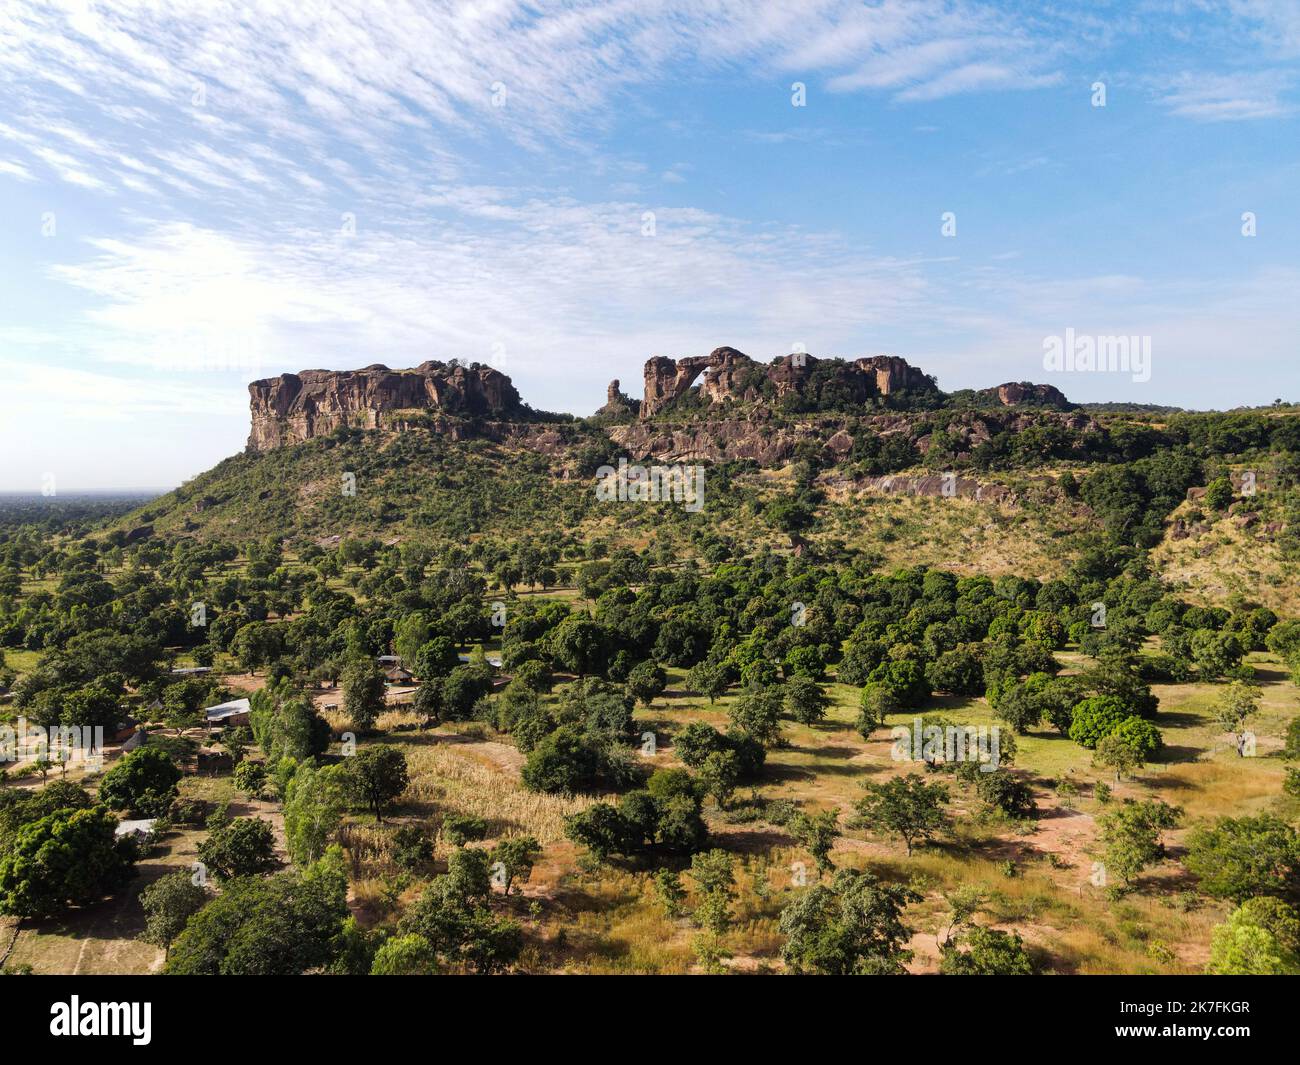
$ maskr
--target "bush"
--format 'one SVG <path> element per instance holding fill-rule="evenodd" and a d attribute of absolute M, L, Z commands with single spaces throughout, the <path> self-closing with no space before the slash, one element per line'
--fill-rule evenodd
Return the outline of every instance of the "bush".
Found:
<path fill-rule="evenodd" d="M 979 798 L 988 805 L 1013 818 L 1021 819 L 1036 816 L 1037 807 L 1029 785 L 1000 769 L 986 773 L 980 772 L 976 777 L 976 792 Z"/>
<path fill-rule="evenodd" d="M 266 785 L 268 777 L 266 769 L 263 764 L 245 759 L 236 767 L 233 777 L 236 788 L 245 794 L 254 797 L 259 796 Z"/>
<path fill-rule="evenodd" d="M 488 832 L 488 824 L 486 819 L 475 815 L 459 814 L 448 814 L 443 819 L 440 832 L 451 845 L 459 847 L 470 841 L 485 840 Z"/>

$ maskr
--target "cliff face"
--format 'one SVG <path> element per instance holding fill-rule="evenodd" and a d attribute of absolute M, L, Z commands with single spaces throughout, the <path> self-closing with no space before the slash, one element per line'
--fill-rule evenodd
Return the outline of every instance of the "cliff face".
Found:
<path fill-rule="evenodd" d="M 706 355 L 673 360 L 661 356 L 648 360 L 644 367 L 645 395 L 639 414 L 645 420 L 688 392 L 702 372 L 701 392 L 713 405 L 729 399 L 748 403 L 758 398 L 765 382 L 771 382 L 778 400 L 791 393 L 802 394 L 811 382 L 817 380 L 821 388 L 830 383 L 838 396 L 860 403 L 904 389 L 938 392 L 933 380 L 922 371 L 896 356 L 877 356 L 850 361 L 824 360 L 805 354 L 791 354 L 764 366 L 732 347 L 721 347 Z"/>
<path fill-rule="evenodd" d="M 645 398 L 638 402 L 621 393 L 618 380 L 610 383 L 605 406 L 596 413 L 612 421 L 629 422 L 610 435 L 638 453 L 681 459 L 751 459 L 767 464 L 788 458 L 802 439 L 817 435 L 810 425 L 775 430 L 767 424 L 783 401 L 794 395 L 809 402 L 788 409 L 851 412 L 880 418 L 879 406 L 871 401 L 902 391 L 943 397 L 932 378 L 900 357 L 880 356 L 847 361 L 793 353 L 763 365 L 732 347 L 719 347 L 707 355 L 677 359 L 655 357 L 644 363 Z M 309 370 L 254 382 L 249 385 L 252 421 L 248 449 L 261 452 L 328 434 L 340 427 L 405 429 L 418 422 L 454 440 L 478 435 L 509 440 L 523 428 L 518 422 L 526 410 L 509 378 L 489 367 L 430 362 L 412 369 L 394 370 L 378 364 L 354 371 Z M 1066 397 L 1053 387 L 1022 382 L 1005 384 L 978 394 L 1005 407 L 1032 406 L 1070 410 Z M 699 395 L 711 413 L 679 425 L 680 419 L 654 419 L 657 414 L 688 393 L 700 377 Z M 982 425 L 949 427 L 961 440 L 978 445 Z M 826 446 L 836 455 L 852 446 L 848 434 L 838 432 Z M 403 417 L 405 412 L 431 412 L 435 421 Z M 899 431 L 888 415 L 880 431 Z M 924 451 L 925 438 L 914 441 Z M 467 425 L 466 416 L 480 419 Z"/>
<path fill-rule="evenodd" d="M 508 416 L 521 410 L 520 397 L 508 377 L 489 367 L 470 368 L 430 361 L 410 370 L 393 370 L 378 364 L 354 371 L 309 370 L 254 382 L 249 385 L 252 426 L 248 445 L 251 450 L 264 451 L 328 434 L 341 426 L 377 429 L 385 412 L 403 410 L 427 410 L 450 415 Z"/>
<path fill-rule="evenodd" d="M 1066 410 L 1072 407 L 1064 394 L 1054 386 L 1027 382 L 1011 382 L 989 389 L 981 390 L 980 395 L 995 399 L 1005 406 L 1010 406 L 1026 404 Z"/>
<path fill-rule="evenodd" d="M 695 419 L 681 423 L 644 421 L 610 427 L 607 435 L 637 461 L 679 462 L 752 460 L 765 467 L 783 464 L 793 459 L 800 444 L 813 443 L 821 447 L 831 464 L 851 456 L 857 434 L 900 437 L 925 455 L 932 443 L 930 434 L 920 434 L 915 417 L 906 413 L 878 413 L 860 417 L 836 415 L 807 417 L 794 424 L 782 424 L 768 407 L 756 406 L 737 416 Z M 1056 425 L 1073 434 L 1099 430 L 1094 418 L 1081 412 L 1010 410 L 956 412 L 943 428 L 951 445 L 960 454 L 966 454 L 999 433 L 1023 431 L 1037 425 Z"/>

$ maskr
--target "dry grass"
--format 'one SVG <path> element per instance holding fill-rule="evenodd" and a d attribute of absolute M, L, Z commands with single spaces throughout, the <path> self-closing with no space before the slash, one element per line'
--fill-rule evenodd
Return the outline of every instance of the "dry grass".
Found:
<path fill-rule="evenodd" d="M 1206 532 L 1175 540 L 1168 537 L 1152 551 L 1152 562 L 1165 579 L 1178 587 L 1183 598 L 1202 605 L 1224 604 L 1234 594 L 1265 605 L 1283 616 L 1300 616 L 1300 563 L 1283 560 L 1270 536 L 1261 533 L 1261 527 L 1280 516 L 1268 507 L 1269 499 L 1262 497 L 1265 507 L 1261 523 L 1243 530 L 1228 516 L 1213 522 Z M 1187 518 L 1198 508 L 1205 514 L 1203 505 L 1184 502 L 1173 513 L 1170 519 Z"/>
<path fill-rule="evenodd" d="M 409 802 L 437 805 L 438 809 L 483 817 L 493 826 L 492 835 L 531 834 L 544 846 L 563 840 L 564 817 L 584 809 L 597 800 L 586 796 L 569 797 L 538 794 L 524 789 L 516 774 L 477 760 L 475 743 L 452 746 L 436 743 L 404 746 L 411 783 L 404 799 Z"/>

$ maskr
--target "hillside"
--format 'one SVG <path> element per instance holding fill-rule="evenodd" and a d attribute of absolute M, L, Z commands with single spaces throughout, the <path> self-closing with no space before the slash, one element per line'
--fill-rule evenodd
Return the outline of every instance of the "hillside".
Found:
<path fill-rule="evenodd" d="M 894 356 L 848 361 L 789 355 L 762 365 L 730 347 L 704 357 L 646 362 L 644 400 L 631 399 L 612 381 L 607 404 L 588 419 L 539 413 L 526 406 L 507 377 L 485 366 L 429 363 L 413 370 L 308 371 L 252 384 L 250 449 L 114 523 L 114 539 L 181 536 L 236 543 L 272 537 L 322 544 L 353 536 L 436 544 L 526 538 L 542 529 L 573 547 L 595 537 L 639 549 L 652 541 L 678 558 L 695 556 L 715 538 L 743 551 L 767 543 L 864 554 L 885 564 L 910 562 L 1051 578 L 1095 545 L 1099 525 L 1121 542 L 1145 549 L 1174 586 L 1207 603 L 1246 593 L 1277 608 L 1292 606 L 1297 560 L 1294 489 L 1300 413 L 1290 407 L 1200 415 L 1159 408 L 1078 411 L 1052 386 L 1019 383 L 948 395 L 927 375 Z M 596 472 L 619 463 L 704 464 L 707 500 L 696 515 L 656 504 L 612 514 L 592 492 Z M 1216 509 L 1188 501 L 1221 477 L 1237 478 L 1233 497 Z M 1239 491 L 1247 471 L 1254 473 L 1249 497 Z"/>

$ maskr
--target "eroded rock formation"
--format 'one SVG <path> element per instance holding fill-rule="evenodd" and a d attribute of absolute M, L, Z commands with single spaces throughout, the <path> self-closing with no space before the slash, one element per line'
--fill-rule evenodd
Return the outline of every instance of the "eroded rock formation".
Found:
<path fill-rule="evenodd" d="M 902 410 L 887 410 L 879 399 L 901 392 L 930 394 L 925 409 L 940 409 L 943 397 L 932 377 L 897 356 L 867 357 L 849 361 L 794 353 L 763 364 L 725 345 L 707 355 L 675 360 L 656 356 L 645 363 L 645 399 L 638 401 L 624 394 L 617 379 L 609 383 L 606 404 L 598 411 L 612 438 L 635 454 L 676 461 L 753 459 L 764 466 L 788 460 L 802 441 L 816 440 L 834 461 L 853 453 L 856 434 L 864 429 L 881 437 L 900 432 L 923 454 L 930 448 L 930 436 L 917 434 L 915 420 Z M 341 427 L 405 431 L 421 427 L 455 440 L 480 437 L 551 451 L 564 448 L 541 432 L 536 422 L 558 419 L 537 416 L 523 405 L 509 378 L 490 367 L 430 361 L 412 369 L 394 370 L 378 364 L 351 371 L 309 370 L 254 382 L 250 386 L 252 425 L 248 448 L 261 452 L 328 434 Z M 999 412 L 992 406 L 1057 408 L 1063 426 L 1080 431 L 1095 425 L 1052 386 L 1012 382 L 978 393 L 990 402 L 988 408 L 956 414 L 947 429 L 947 445 L 965 454 L 1002 430 L 1023 428 L 1049 412 L 1018 409 Z M 699 380 L 699 392 L 690 417 L 654 418 L 689 392 Z M 792 411 L 804 412 L 796 425 L 783 418 Z"/>
<path fill-rule="evenodd" d="M 329 433 L 342 426 L 371 429 L 379 427 L 388 411 L 424 410 L 453 415 L 508 417 L 523 410 L 520 397 L 507 376 L 487 366 L 466 366 L 429 361 L 413 369 L 393 370 L 378 363 L 356 371 L 309 370 L 254 382 L 249 385 L 252 426 L 248 445 L 251 450 L 264 451 Z"/>
<path fill-rule="evenodd" d="M 645 398 L 641 405 L 640 417 L 646 420 L 687 393 L 703 373 L 700 391 L 712 406 L 729 400 L 752 403 L 767 391 L 779 401 L 791 393 L 804 394 L 814 381 L 819 389 L 832 388 L 837 399 L 858 404 L 905 389 L 938 392 L 934 380 L 897 356 L 876 356 L 849 361 L 820 359 L 805 353 L 792 353 L 764 366 L 732 347 L 719 347 L 706 356 L 696 356 L 675 360 L 659 356 L 645 362 Z"/>
<path fill-rule="evenodd" d="M 1027 382 L 1008 382 L 991 389 L 981 390 L 980 395 L 995 399 L 1004 406 L 1009 406 L 1025 404 L 1049 407 L 1063 410 L 1070 409 L 1072 405 L 1061 391 L 1054 386 Z"/>
<path fill-rule="evenodd" d="M 640 406 L 639 402 L 631 399 L 620 390 L 620 382 L 617 378 L 609 383 L 607 390 L 607 402 L 595 412 L 597 417 L 608 417 L 619 418 L 629 415 L 636 416 Z"/>

